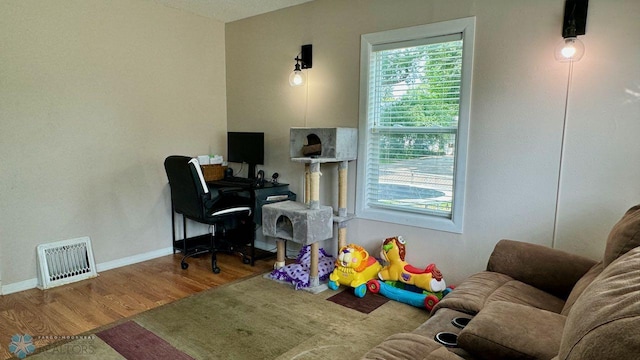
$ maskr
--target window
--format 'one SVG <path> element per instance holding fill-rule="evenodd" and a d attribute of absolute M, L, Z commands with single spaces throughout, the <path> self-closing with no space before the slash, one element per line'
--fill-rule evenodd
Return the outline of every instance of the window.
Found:
<path fill-rule="evenodd" d="M 475 22 L 474 17 L 433 24 L 363 35 L 361 41 L 360 148 L 358 167 L 358 192 L 356 209 L 357 217 L 461 233 L 462 229 L 466 160 L 470 105 L 472 60 Z"/>

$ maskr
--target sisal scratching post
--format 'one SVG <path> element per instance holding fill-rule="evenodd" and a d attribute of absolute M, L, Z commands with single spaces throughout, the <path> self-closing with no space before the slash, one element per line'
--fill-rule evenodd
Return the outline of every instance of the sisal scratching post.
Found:
<path fill-rule="evenodd" d="M 311 163 L 310 166 L 310 194 L 309 205 L 310 209 L 318 209 L 320 204 L 319 203 L 319 190 L 320 174 L 321 176 L 320 169 L 320 163 Z"/>
<path fill-rule="evenodd" d="M 309 209 L 320 209 L 319 196 L 319 189 L 320 167 L 320 163 L 312 163 L 310 166 L 310 194 Z M 313 287 L 319 285 L 319 274 L 318 267 L 319 249 L 317 243 L 313 243 L 311 246 L 311 256 L 310 273 L 309 277 L 311 286 Z"/>
<path fill-rule="evenodd" d="M 310 260 L 310 276 L 309 274 L 310 287 L 315 287 L 319 286 L 319 273 L 318 269 L 319 259 L 319 246 L 317 242 L 310 244 L 311 259 Z"/>
<path fill-rule="evenodd" d="M 339 179 L 338 186 L 339 184 L 338 201 L 338 216 L 343 217 L 347 217 L 347 183 L 348 165 L 348 161 L 342 161 L 339 165 Z M 341 223 L 338 228 L 338 249 L 340 249 L 346 245 L 346 233 L 347 235 L 346 227 Z"/>
<path fill-rule="evenodd" d="M 338 205 L 338 216 L 343 217 L 347 215 L 347 182 L 348 162 L 344 161 L 339 164 L 339 182 Z"/>
<path fill-rule="evenodd" d="M 278 238 L 276 240 L 277 251 L 276 249 L 276 261 L 274 265 L 274 269 L 278 269 L 284 267 L 285 265 L 285 256 L 286 258 L 285 249 L 285 240 Z"/>
<path fill-rule="evenodd" d="M 308 205 L 309 205 L 310 197 L 310 168 L 309 164 L 305 164 L 305 181 L 304 186 L 305 184 L 304 199 L 304 203 Z"/>
<path fill-rule="evenodd" d="M 341 222 L 338 227 L 338 249 L 342 249 L 346 244 L 346 239 L 347 229 L 345 224 Z"/>

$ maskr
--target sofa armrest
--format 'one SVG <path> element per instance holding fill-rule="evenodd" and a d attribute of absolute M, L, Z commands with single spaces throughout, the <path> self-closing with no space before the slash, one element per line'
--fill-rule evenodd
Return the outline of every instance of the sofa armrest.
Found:
<path fill-rule="evenodd" d="M 566 317 L 558 314 L 524 305 L 507 302 L 497 301 L 489 304 L 480 311 L 458 335 L 458 345 L 471 354 L 480 358 L 501 359 L 550 359 L 557 355 L 560 347 Z"/>
<path fill-rule="evenodd" d="M 540 245 L 510 240 L 500 240 L 496 245 L 488 261 L 487 270 L 504 274 L 561 298 L 566 299 L 575 284 L 597 261 L 588 258 Z"/>

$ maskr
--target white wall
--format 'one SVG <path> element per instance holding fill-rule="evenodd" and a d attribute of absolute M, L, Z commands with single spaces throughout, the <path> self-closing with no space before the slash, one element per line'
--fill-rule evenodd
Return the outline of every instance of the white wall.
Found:
<path fill-rule="evenodd" d="M 640 199 L 637 137 L 640 132 L 640 100 L 626 93 L 627 88 L 640 93 L 638 25 L 640 3 L 634 0 L 590 0 L 585 43 L 588 51 L 580 63 L 575 64 L 568 114 L 568 127 L 560 194 L 557 239 L 553 239 L 567 76 L 570 65 L 556 62 L 553 57 L 554 47 L 560 39 L 564 0 L 531 1 L 519 0 L 446 1 L 428 0 L 317 0 L 310 3 L 226 24 L 228 128 L 235 130 L 265 131 L 267 152 L 265 170 L 269 174 L 276 171 L 302 196 L 302 165 L 288 161 L 288 128 L 296 126 L 325 127 L 358 125 L 359 45 L 362 34 L 476 15 L 477 20 L 464 234 L 455 234 L 362 220 L 351 221 L 347 239 L 377 252 L 382 238 L 399 234 L 409 240 L 407 260 L 419 267 L 435 261 L 450 282 L 457 282 L 471 273 L 482 269 L 495 243 L 503 237 L 558 247 L 595 258 L 601 257 L 607 232 L 625 210 Z M 290 88 L 286 80 L 302 44 L 313 44 L 314 57 L 307 88 Z M 322 171 L 324 203 L 335 203 L 335 170 L 329 167 Z M 355 165 L 350 165 L 350 190 L 355 188 Z M 348 202 L 352 208 L 355 199 L 352 191 Z M 322 247 L 333 248 L 327 241 Z"/>
<path fill-rule="evenodd" d="M 106 263 L 171 247 L 170 203 L 167 180 L 163 167 L 163 159 L 170 154 L 195 154 L 224 151 L 226 127 L 224 24 L 145 1 L 117 0 L 48 1 L 26 0 L 5 0 L 0 3 L 0 152 L 0 260 L 3 285 L 36 278 L 36 244 L 84 236 L 91 237 L 97 263 Z"/>
<path fill-rule="evenodd" d="M 557 246 L 572 252 L 585 253 L 595 256 L 603 252 L 604 246 L 599 240 L 606 237 L 610 228 L 631 205 L 640 203 L 640 23 L 640 1 L 598 0 L 589 2 L 589 13 L 587 23 L 587 34 L 583 37 L 586 50 L 584 58 L 574 65 L 573 81 L 570 89 L 567 125 L 567 134 L 559 208 Z"/>

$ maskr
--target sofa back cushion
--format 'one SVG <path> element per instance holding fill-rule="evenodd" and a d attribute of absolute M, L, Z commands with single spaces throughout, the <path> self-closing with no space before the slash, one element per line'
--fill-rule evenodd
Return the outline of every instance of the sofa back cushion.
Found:
<path fill-rule="evenodd" d="M 640 205 L 636 205 L 628 210 L 622 218 L 615 224 L 610 233 L 607 242 L 603 262 L 605 267 L 628 251 L 639 246 L 640 246 Z"/>
<path fill-rule="evenodd" d="M 569 312 L 566 321 L 558 356 L 562 360 L 569 360 L 600 359 L 635 360 L 639 358 L 640 350 L 640 337 L 637 332 L 640 327 L 640 247 L 636 247 L 610 264 L 587 286 L 578 298 Z"/>
<path fill-rule="evenodd" d="M 514 279 L 530 285 L 564 300 L 568 297 L 576 283 L 597 261 L 588 258 L 537 244 L 502 239 L 496 244 L 487 264 L 488 271 L 507 275 Z"/>
<path fill-rule="evenodd" d="M 603 270 L 603 263 L 604 262 L 600 261 L 591 268 L 575 285 L 567 299 L 561 312 L 562 315 L 567 316 L 571 308 L 575 302 L 585 289 Z"/>

